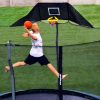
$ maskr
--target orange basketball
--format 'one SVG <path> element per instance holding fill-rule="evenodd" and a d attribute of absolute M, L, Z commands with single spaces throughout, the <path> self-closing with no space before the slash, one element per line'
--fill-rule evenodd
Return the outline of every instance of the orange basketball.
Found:
<path fill-rule="evenodd" d="M 32 27 L 32 23 L 29 21 L 25 21 L 24 24 L 25 27 L 29 29 L 33 28 Z"/>

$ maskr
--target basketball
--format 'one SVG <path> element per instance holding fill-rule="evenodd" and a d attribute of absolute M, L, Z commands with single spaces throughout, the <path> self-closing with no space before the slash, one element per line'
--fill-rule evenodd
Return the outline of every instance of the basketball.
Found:
<path fill-rule="evenodd" d="M 25 21 L 24 24 L 25 27 L 29 29 L 33 28 L 32 27 L 32 23 L 29 21 Z"/>

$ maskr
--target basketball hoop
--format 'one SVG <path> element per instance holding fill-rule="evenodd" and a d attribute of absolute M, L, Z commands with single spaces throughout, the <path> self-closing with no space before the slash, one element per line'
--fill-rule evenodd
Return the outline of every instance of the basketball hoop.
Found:
<path fill-rule="evenodd" d="M 58 18 L 56 17 L 49 17 L 48 20 L 49 24 L 51 24 L 53 26 L 58 23 Z"/>

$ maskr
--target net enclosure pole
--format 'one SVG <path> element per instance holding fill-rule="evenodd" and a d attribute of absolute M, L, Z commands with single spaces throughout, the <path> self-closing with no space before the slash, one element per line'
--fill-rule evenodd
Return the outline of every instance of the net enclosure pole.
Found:
<path fill-rule="evenodd" d="M 12 100 L 16 100 L 15 95 L 15 82 L 14 71 L 12 66 L 11 57 L 11 49 L 12 45 L 11 41 L 8 41 L 7 44 L 7 48 L 8 60 L 8 64 L 10 68 L 10 72 L 11 82 L 11 90 L 12 96 Z"/>
<path fill-rule="evenodd" d="M 57 60 L 57 66 L 59 74 L 58 83 L 58 92 L 59 100 L 63 100 L 62 89 L 62 47 L 58 45 L 58 23 L 56 23 L 56 46 Z"/>
<path fill-rule="evenodd" d="M 59 95 L 59 99 L 62 100 L 63 100 L 63 96 L 62 92 L 63 88 L 62 85 L 62 46 L 59 46 L 59 57 L 58 68 L 59 76 L 58 83 Z"/>

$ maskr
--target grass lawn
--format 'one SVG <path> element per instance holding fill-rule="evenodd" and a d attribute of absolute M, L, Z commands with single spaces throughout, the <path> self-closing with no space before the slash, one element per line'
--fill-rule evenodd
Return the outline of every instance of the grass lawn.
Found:
<path fill-rule="evenodd" d="M 59 45 L 65 46 L 63 48 L 63 72 L 69 74 L 69 76 L 68 81 L 66 78 L 63 82 L 63 85 L 64 89 L 73 89 L 86 92 L 91 93 L 98 95 L 100 95 L 100 90 L 99 92 L 100 84 L 100 77 L 98 77 L 100 74 L 100 42 L 94 42 L 96 41 L 100 41 L 100 29 L 92 29 L 78 26 L 70 24 L 71 23 L 68 23 L 64 24 L 60 24 L 59 27 Z M 18 19 L 20 18 L 30 11 L 32 7 L 11 7 L 13 8 L 7 7 L 1 7 L 0 10 L 0 44 L 5 44 L 8 40 L 12 40 L 12 42 L 16 44 L 29 45 L 27 46 L 14 46 L 12 49 L 12 61 L 13 63 L 17 61 L 22 60 L 26 57 L 29 52 L 31 46 L 29 46 L 30 44 L 30 39 L 26 39 L 21 36 L 24 31 L 23 27 L 7 27 L 10 25 Z M 16 89 L 18 90 L 22 90 L 36 88 L 57 88 L 57 80 L 50 72 L 47 67 L 43 66 L 42 68 L 38 63 L 34 65 L 21 68 L 17 68 L 13 71 L 15 71 L 16 83 Z M 0 93 L 6 92 L 10 91 L 10 78 L 9 73 L 5 73 L 3 72 L 3 68 L 7 63 L 7 51 L 5 46 L 4 45 L 0 45 L 0 74 Z M 97 28 L 98 27 L 100 27 L 100 18 L 99 20 L 100 15 L 99 10 L 100 12 L 100 6 L 90 5 L 92 6 L 75 6 L 76 9 Z M 44 43 L 44 46 L 55 46 L 55 42 L 56 32 L 55 27 L 53 27 L 48 24 L 42 22 L 38 22 L 39 26 L 40 27 Z M 44 52 L 50 60 L 53 65 L 56 66 L 56 48 L 54 47 L 44 47 Z M 90 43 L 88 44 L 85 43 Z"/>

